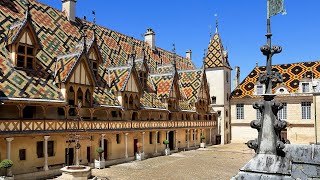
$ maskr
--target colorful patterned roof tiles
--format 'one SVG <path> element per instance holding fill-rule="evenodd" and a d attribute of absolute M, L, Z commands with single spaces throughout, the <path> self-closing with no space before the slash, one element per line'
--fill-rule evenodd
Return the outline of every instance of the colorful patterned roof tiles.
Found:
<path fill-rule="evenodd" d="M 19 98 L 35 98 L 51 100 L 63 100 L 60 90 L 53 82 L 65 82 L 68 77 L 79 60 L 83 50 L 81 33 L 79 31 L 82 22 L 88 26 L 87 35 L 87 49 L 89 49 L 95 41 L 103 62 L 98 69 L 98 73 L 100 77 L 97 77 L 99 86 L 113 90 L 119 91 L 124 88 L 132 70 L 128 63 L 128 57 L 132 50 L 131 45 L 133 42 L 136 54 L 142 54 L 142 46 L 145 45 L 145 54 L 148 71 L 148 73 L 160 73 L 163 75 L 149 77 L 147 83 L 147 90 L 149 93 L 156 92 L 158 97 L 165 97 L 169 96 L 174 77 L 163 73 L 172 74 L 172 68 L 164 68 L 172 63 L 173 53 L 169 52 L 158 47 L 153 49 L 146 43 L 142 41 L 111 30 L 76 17 L 77 23 L 72 23 L 68 21 L 64 13 L 34 0 L 30 0 L 30 20 L 26 21 L 27 0 L 20 0 L 18 1 L 10 1 L 4 4 L 0 2 L 0 27 L 1 49 L 5 46 L 4 38 L 12 43 L 20 32 L 24 24 L 29 23 L 40 47 L 37 52 L 36 57 L 36 68 L 35 72 L 27 73 L 17 70 L 10 65 L 11 61 L 7 52 L 1 52 L 2 63 L 0 63 L 1 73 L 1 87 L 5 96 Z M 194 65 L 189 59 L 176 55 L 177 70 L 189 70 L 196 69 Z M 141 70 L 143 62 L 138 59 L 136 62 L 136 70 Z M 32 74 L 44 74 L 46 75 L 30 76 Z M 16 84 L 8 86 L 15 81 Z M 157 68 L 159 64 L 162 68 Z M 5 75 L 10 73 L 10 77 Z M 23 82 L 21 85 L 17 82 Z M 26 85 L 30 87 L 21 87 Z M 93 30 L 95 27 L 95 35 Z M 15 74 L 15 78 L 11 77 Z M 184 90 L 181 94 L 185 94 Z"/>
<path fill-rule="evenodd" d="M 158 99 L 157 95 L 154 93 L 149 93 L 145 91 L 143 94 L 144 95 L 140 98 L 142 107 L 149 108 L 155 108 L 162 109 L 166 109 L 166 107 L 164 103 L 162 103 L 160 99 Z"/>
<path fill-rule="evenodd" d="M 189 101 L 181 101 L 180 99 L 179 104 L 179 106 L 182 111 L 196 111 L 196 108 L 195 107 L 191 105 Z"/>
<path fill-rule="evenodd" d="M 179 74 L 180 88 L 182 90 L 186 97 L 189 102 L 194 103 L 197 101 L 199 92 L 201 87 L 203 76 L 203 71 L 202 69 L 199 69 L 195 70 L 191 70 L 181 71 L 177 74 Z"/>
<path fill-rule="evenodd" d="M 99 87 L 95 88 L 93 96 L 94 104 L 98 105 L 114 107 L 115 106 L 121 106 L 119 102 L 115 96 L 110 92 L 106 90 L 108 89 L 98 88 Z"/>
<path fill-rule="evenodd" d="M 0 53 L 0 72 L 1 76 L 0 77 L 0 89 L 1 99 L 33 99 L 36 101 L 49 101 L 64 102 L 64 99 L 61 93 L 59 88 L 55 85 L 53 81 L 49 79 L 44 79 L 36 77 L 32 77 L 28 76 L 24 71 L 19 71 L 14 69 L 11 63 L 11 60 L 6 57 L 9 57 L 9 52 L 3 46 Z"/>
<path fill-rule="evenodd" d="M 299 92 L 299 85 L 300 81 L 304 78 L 316 78 L 316 79 L 320 78 L 320 61 L 313 62 L 304 62 L 288 64 L 273 65 L 272 68 L 273 71 L 277 71 L 281 73 L 283 77 L 283 82 L 273 86 L 273 94 L 280 85 L 286 87 L 289 93 L 295 93 Z M 259 74 L 266 71 L 265 65 L 260 67 L 255 67 L 251 72 L 231 94 L 231 99 L 258 97 L 254 95 L 254 91 L 255 85 L 258 81 L 259 77 Z"/>
<path fill-rule="evenodd" d="M 163 74 L 161 75 L 153 75 L 151 76 L 154 83 L 157 89 L 157 94 L 159 98 L 169 98 L 169 94 L 172 88 L 173 84 L 174 76 L 171 74 Z"/>
<path fill-rule="evenodd" d="M 110 90 L 118 91 L 122 91 L 125 86 L 126 81 L 127 81 L 130 76 L 131 71 L 131 67 L 129 66 L 124 66 L 126 67 L 122 67 L 109 69 L 109 77 L 108 82 L 109 80 L 109 87 L 112 89 Z"/>
<path fill-rule="evenodd" d="M 219 35 L 218 32 L 216 32 L 213 37 L 208 47 L 207 55 L 205 59 L 205 68 L 226 67 L 229 68 L 231 68 L 227 58 L 225 54 L 224 53 L 224 49 Z"/>

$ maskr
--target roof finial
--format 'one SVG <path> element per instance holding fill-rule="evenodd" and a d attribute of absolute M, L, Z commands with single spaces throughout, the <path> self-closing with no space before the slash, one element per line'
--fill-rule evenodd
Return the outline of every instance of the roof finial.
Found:
<path fill-rule="evenodd" d="M 30 12 L 31 6 L 31 4 L 29 0 L 27 0 L 26 4 L 27 8 L 25 13 L 26 19 L 30 18 L 31 16 Z"/>
<path fill-rule="evenodd" d="M 93 29 L 94 35 L 93 33 L 95 39 L 96 37 L 95 38 L 96 34 L 96 15 L 95 11 L 92 11 L 93 17 L 94 15 L 93 24 Z"/>
<path fill-rule="evenodd" d="M 204 69 L 205 67 L 206 53 L 207 51 L 208 50 L 204 49 L 203 56 L 203 63 Z"/>
<path fill-rule="evenodd" d="M 173 51 L 172 49 L 173 57 L 173 62 L 174 70 L 176 73 L 176 48 L 174 42 L 173 45 Z"/>
<path fill-rule="evenodd" d="M 260 66 L 258 65 L 258 61 L 256 61 L 256 67 Z"/>
<path fill-rule="evenodd" d="M 217 12 L 214 16 L 216 17 L 216 33 L 218 33 L 218 16 Z"/>
<path fill-rule="evenodd" d="M 86 51 L 87 45 L 86 45 L 87 29 L 88 27 L 85 21 L 86 21 L 86 16 L 84 16 L 84 20 L 85 20 L 82 24 L 82 26 L 80 28 L 81 37 L 83 38 L 83 49 L 85 53 Z"/>
<path fill-rule="evenodd" d="M 131 55 L 132 65 L 135 66 L 135 48 L 134 39 L 135 38 L 131 37 L 131 49 L 132 47 L 131 51 Z"/>
<path fill-rule="evenodd" d="M 142 42 L 142 56 L 143 62 L 146 58 L 145 49 L 145 44 L 146 43 Z"/>

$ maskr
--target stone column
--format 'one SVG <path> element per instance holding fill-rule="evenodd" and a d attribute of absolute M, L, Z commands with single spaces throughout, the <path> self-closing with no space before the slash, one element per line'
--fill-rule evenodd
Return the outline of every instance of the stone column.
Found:
<path fill-rule="evenodd" d="M 123 134 L 125 135 L 125 158 L 128 158 L 128 133 Z"/>
<path fill-rule="evenodd" d="M 75 161 L 75 165 L 78 166 L 80 165 L 79 156 L 80 147 L 77 145 L 79 145 L 79 141 L 80 140 L 76 139 L 76 145 L 75 150 L 76 156 L 75 154 L 76 158 Z"/>
<path fill-rule="evenodd" d="M 105 152 L 104 145 L 105 134 L 101 134 L 101 147 Z M 101 161 L 105 161 L 104 156 L 104 151 L 101 155 L 102 157 Z"/>
<path fill-rule="evenodd" d="M 49 170 L 48 165 L 48 139 L 51 137 L 49 136 L 44 136 L 44 166 L 43 168 L 45 171 Z"/>
<path fill-rule="evenodd" d="M 212 141 L 212 128 L 210 128 L 209 131 L 209 143 L 212 144 L 213 144 Z"/>
<path fill-rule="evenodd" d="M 167 131 L 166 134 L 166 140 L 170 141 L 169 140 L 169 132 L 171 131 Z M 166 148 L 168 148 L 168 144 L 167 143 Z M 170 142 L 169 141 L 169 143 L 170 143 Z"/>
<path fill-rule="evenodd" d="M 144 138 L 145 132 L 142 132 L 142 151 L 144 154 Z"/>
<path fill-rule="evenodd" d="M 190 130 L 188 128 L 187 133 L 187 148 L 191 147 L 190 146 L 189 141 L 190 138 L 189 137 Z"/>
<path fill-rule="evenodd" d="M 13 139 L 15 138 L 5 138 L 7 142 L 7 157 L 6 158 L 10 160 L 11 158 L 11 141 L 15 140 Z"/>
<path fill-rule="evenodd" d="M 193 132 L 194 136 L 194 145 L 196 148 L 197 138 L 197 130 L 195 128 Z"/>
<path fill-rule="evenodd" d="M 158 131 L 156 131 L 155 134 L 155 153 L 157 154 L 158 153 L 157 151 L 157 147 L 158 141 L 157 143 L 158 136 L 157 138 L 158 134 Z"/>
<path fill-rule="evenodd" d="M 177 131 L 174 131 L 175 141 L 175 150 L 178 150 L 178 144 L 177 135 Z"/>

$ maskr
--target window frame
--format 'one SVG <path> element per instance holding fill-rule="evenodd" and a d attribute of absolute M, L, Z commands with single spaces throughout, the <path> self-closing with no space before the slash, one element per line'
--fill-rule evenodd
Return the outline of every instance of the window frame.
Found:
<path fill-rule="evenodd" d="M 301 119 L 304 120 L 311 120 L 311 102 L 301 102 Z"/>
<path fill-rule="evenodd" d="M 283 108 L 280 110 L 279 110 L 277 115 L 279 119 L 283 120 L 287 120 L 287 103 L 283 102 L 285 103 L 281 103 L 283 104 Z"/>
<path fill-rule="evenodd" d="M 244 104 L 243 103 L 241 104 L 236 104 L 236 118 L 242 120 L 244 119 Z"/>

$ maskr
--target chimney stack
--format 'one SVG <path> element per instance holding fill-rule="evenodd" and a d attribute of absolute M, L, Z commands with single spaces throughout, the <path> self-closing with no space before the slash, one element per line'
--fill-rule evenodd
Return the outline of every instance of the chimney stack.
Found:
<path fill-rule="evenodd" d="M 62 11 L 66 13 L 67 19 L 70 21 L 75 22 L 76 12 L 76 0 L 62 0 Z"/>
<path fill-rule="evenodd" d="M 152 50 L 155 50 L 155 32 L 152 30 L 154 29 L 148 28 L 146 33 L 144 34 L 145 38 L 145 42 L 149 44 L 151 46 Z"/>
<path fill-rule="evenodd" d="M 192 60 L 192 51 L 190 49 L 186 51 L 186 58 L 190 60 Z"/>
<path fill-rule="evenodd" d="M 240 81 L 240 68 L 241 67 L 237 66 L 235 68 L 235 75 L 234 84 L 234 88 L 235 88 L 239 85 Z"/>

